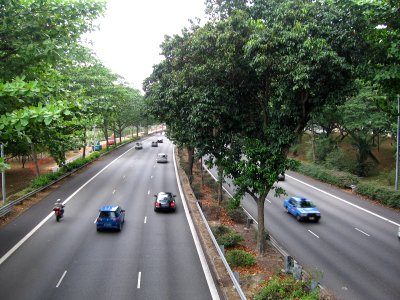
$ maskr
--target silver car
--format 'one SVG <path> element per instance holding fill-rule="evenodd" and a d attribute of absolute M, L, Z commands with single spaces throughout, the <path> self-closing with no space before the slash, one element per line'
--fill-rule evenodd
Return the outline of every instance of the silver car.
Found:
<path fill-rule="evenodd" d="M 159 153 L 157 156 L 157 163 L 167 163 L 168 161 L 167 157 L 169 157 L 164 153 Z"/>
<path fill-rule="evenodd" d="M 143 145 L 142 142 L 136 142 L 135 147 L 135 149 L 143 149 Z"/>

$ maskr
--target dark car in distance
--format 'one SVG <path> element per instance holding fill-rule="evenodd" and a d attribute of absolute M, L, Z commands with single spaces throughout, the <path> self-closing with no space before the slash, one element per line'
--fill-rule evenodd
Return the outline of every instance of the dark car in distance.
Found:
<path fill-rule="evenodd" d="M 170 192 L 160 192 L 156 195 L 153 196 L 155 197 L 154 204 L 154 211 L 171 211 L 175 212 L 176 208 L 176 204 L 175 199 L 176 195 L 175 195 Z"/>
<path fill-rule="evenodd" d="M 156 141 L 152 141 L 151 146 L 154 147 L 158 147 L 158 142 Z"/>
<path fill-rule="evenodd" d="M 105 229 L 116 229 L 117 231 L 121 231 L 124 222 L 125 214 L 125 210 L 124 210 L 118 205 L 105 205 L 100 208 L 98 217 L 97 217 L 96 221 L 96 225 L 97 231 L 99 231 Z"/>

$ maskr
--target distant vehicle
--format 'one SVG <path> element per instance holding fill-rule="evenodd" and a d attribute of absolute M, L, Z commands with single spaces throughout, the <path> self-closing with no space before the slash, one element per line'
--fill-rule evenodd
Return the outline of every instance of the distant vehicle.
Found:
<path fill-rule="evenodd" d="M 153 196 L 155 197 L 154 204 L 154 211 L 171 211 L 175 212 L 176 210 L 176 206 L 175 199 L 176 195 L 175 195 L 170 192 L 160 192 L 156 195 Z"/>
<path fill-rule="evenodd" d="M 95 151 L 100 151 L 102 148 L 102 146 L 99 141 L 96 141 L 92 146 L 92 150 Z"/>
<path fill-rule="evenodd" d="M 108 138 L 108 145 L 114 145 L 116 143 L 115 139 L 115 135 L 113 133 L 112 136 Z"/>
<path fill-rule="evenodd" d="M 116 229 L 117 231 L 121 231 L 123 224 L 124 224 L 125 212 L 119 205 L 105 205 L 107 206 L 102 206 L 99 211 L 99 214 L 96 220 L 96 225 L 97 231 L 99 231 L 103 229 Z"/>
<path fill-rule="evenodd" d="M 142 142 L 136 142 L 135 147 L 135 149 L 143 149 L 143 145 Z"/>
<path fill-rule="evenodd" d="M 291 197 L 284 200 L 283 207 L 286 209 L 288 214 L 292 214 L 299 221 L 306 220 L 318 222 L 321 217 L 320 211 L 316 207 L 309 199 L 302 197 Z"/>
<path fill-rule="evenodd" d="M 167 157 L 169 157 L 164 153 L 158 153 L 157 158 L 157 163 L 167 163 L 168 161 Z"/>
<path fill-rule="evenodd" d="M 157 141 L 153 141 L 151 144 L 152 147 L 158 147 L 158 142 Z"/>
<path fill-rule="evenodd" d="M 278 176 L 278 181 L 284 181 L 285 179 L 285 173 L 280 173 Z"/>
<path fill-rule="evenodd" d="M 158 138 L 157 141 L 159 143 L 163 143 L 163 139 L 162 138 Z"/>

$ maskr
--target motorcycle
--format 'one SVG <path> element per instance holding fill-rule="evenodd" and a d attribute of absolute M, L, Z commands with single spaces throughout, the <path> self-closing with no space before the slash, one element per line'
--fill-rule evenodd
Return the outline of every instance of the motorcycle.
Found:
<path fill-rule="evenodd" d="M 63 216 L 64 210 L 58 207 L 54 207 L 53 210 L 55 213 L 57 223 L 58 222 L 60 221 L 60 220 Z"/>

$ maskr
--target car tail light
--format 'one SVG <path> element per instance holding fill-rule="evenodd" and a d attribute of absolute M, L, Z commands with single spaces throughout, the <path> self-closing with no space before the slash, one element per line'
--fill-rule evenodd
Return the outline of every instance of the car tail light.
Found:
<path fill-rule="evenodd" d="M 158 207 L 160 207 L 160 203 L 158 202 L 156 202 L 155 206 Z"/>
<path fill-rule="evenodd" d="M 171 202 L 170 206 L 173 207 L 175 207 L 175 202 Z"/>

